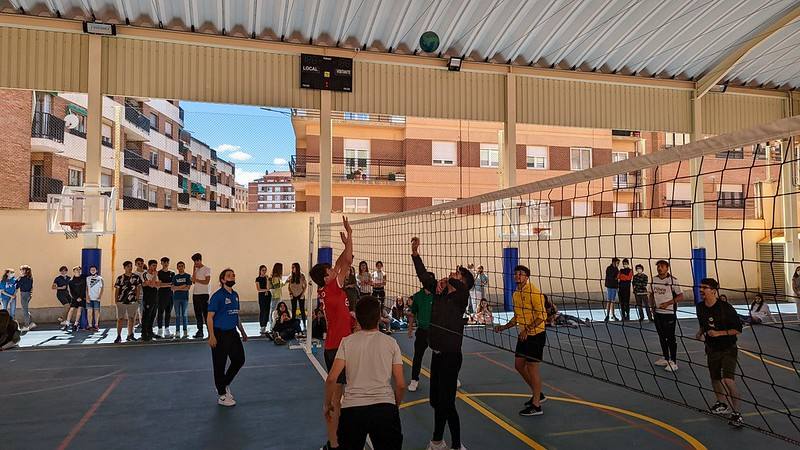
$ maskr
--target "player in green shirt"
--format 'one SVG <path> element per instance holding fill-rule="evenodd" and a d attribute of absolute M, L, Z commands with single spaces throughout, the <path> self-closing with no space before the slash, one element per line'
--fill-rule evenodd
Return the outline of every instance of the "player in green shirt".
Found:
<path fill-rule="evenodd" d="M 414 351 L 411 380 L 408 389 L 411 392 L 417 391 L 422 361 L 425 352 L 428 347 L 428 336 L 430 324 L 433 298 L 432 294 L 423 288 L 412 296 L 411 315 L 409 316 L 408 331 L 409 339 L 415 336 L 414 347 Z M 415 321 L 417 325 L 416 333 L 414 333 L 414 325 Z"/>

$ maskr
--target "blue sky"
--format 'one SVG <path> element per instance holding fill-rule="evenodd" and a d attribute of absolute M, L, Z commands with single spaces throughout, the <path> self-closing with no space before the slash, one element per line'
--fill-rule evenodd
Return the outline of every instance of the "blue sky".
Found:
<path fill-rule="evenodd" d="M 295 152 L 295 140 L 288 109 L 273 108 L 269 111 L 258 107 L 235 105 L 189 102 L 181 101 L 180 105 L 184 110 L 184 128 L 197 138 L 217 150 L 218 156 L 236 164 L 236 181 L 244 184 L 263 175 L 265 171 L 288 170 L 287 162 Z"/>

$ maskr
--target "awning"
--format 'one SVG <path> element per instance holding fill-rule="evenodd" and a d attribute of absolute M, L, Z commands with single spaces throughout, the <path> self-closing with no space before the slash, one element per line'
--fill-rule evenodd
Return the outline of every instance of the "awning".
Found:
<path fill-rule="evenodd" d="M 68 104 L 67 106 L 67 110 L 71 113 L 72 113 L 84 116 L 84 117 L 88 117 L 88 113 L 86 109 L 77 105 L 73 104 Z"/>

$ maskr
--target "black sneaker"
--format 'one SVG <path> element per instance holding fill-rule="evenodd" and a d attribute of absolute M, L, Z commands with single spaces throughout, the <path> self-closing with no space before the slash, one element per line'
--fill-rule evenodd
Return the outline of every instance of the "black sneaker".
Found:
<path fill-rule="evenodd" d="M 163 339 L 163 337 L 157 334 L 154 334 L 150 337 L 152 337 L 152 339 L 158 340 Z"/>
<path fill-rule="evenodd" d="M 710 410 L 713 414 L 718 415 L 726 415 L 731 413 L 732 411 L 728 406 L 727 404 L 718 401 L 713 405 L 711 406 Z"/>
<path fill-rule="evenodd" d="M 322 450 L 335 450 L 341 448 L 339 447 L 332 447 L 329 442 L 327 442 L 319 449 Z"/>
<path fill-rule="evenodd" d="M 532 406 L 527 407 L 519 412 L 519 415 L 524 416 L 535 416 L 542 415 L 543 411 L 541 407 L 538 407 L 534 405 L 530 405 Z"/>
<path fill-rule="evenodd" d="M 547 402 L 547 397 L 542 393 L 540 391 L 539 402 L 540 404 L 545 402 L 546 400 Z M 528 400 L 527 400 L 524 405 L 527 407 L 529 407 L 533 405 L 533 398 L 532 398 Z"/>
<path fill-rule="evenodd" d="M 136 342 L 140 340 L 133 335 L 128 335 L 126 341 L 131 342 Z"/>
<path fill-rule="evenodd" d="M 728 422 L 729 425 L 735 428 L 742 428 L 744 425 L 743 419 L 741 414 L 737 412 L 735 412 L 731 414 L 730 419 Z"/>
<path fill-rule="evenodd" d="M 115 344 L 120 344 L 121 342 L 121 336 L 117 336 L 117 337 L 114 341 Z"/>
<path fill-rule="evenodd" d="M 204 337 L 204 333 L 201 331 L 199 331 L 193 335 L 193 338 L 196 339 L 203 339 Z"/>

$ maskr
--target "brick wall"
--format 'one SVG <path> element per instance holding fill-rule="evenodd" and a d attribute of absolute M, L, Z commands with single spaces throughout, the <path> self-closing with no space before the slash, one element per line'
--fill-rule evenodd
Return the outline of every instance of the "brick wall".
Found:
<path fill-rule="evenodd" d="M 31 91 L 0 89 L 0 107 L 4 113 L 5 122 L 4 129 L 0 135 L 0 179 L 2 179 L 3 187 L 0 191 L 0 208 L 27 208 L 29 200 L 31 153 L 31 135 L 32 95 Z"/>
<path fill-rule="evenodd" d="M 527 169 L 527 146 L 522 144 L 516 144 L 516 169 Z"/>
<path fill-rule="evenodd" d="M 432 140 L 406 139 L 406 165 L 431 165 L 432 159 Z"/>
<path fill-rule="evenodd" d="M 404 151 L 403 141 L 378 139 L 372 139 L 370 142 L 370 158 L 375 159 L 403 160 L 405 156 Z"/>
<path fill-rule="evenodd" d="M 549 146 L 548 160 L 549 169 L 554 170 L 570 170 L 571 166 L 570 161 L 570 147 Z"/>
<path fill-rule="evenodd" d="M 480 142 L 474 142 L 460 141 L 458 144 L 458 165 L 462 167 L 480 167 Z"/>
<path fill-rule="evenodd" d="M 597 167 L 603 165 L 610 164 L 612 161 L 612 149 L 596 148 L 592 148 L 592 167 Z"/>

